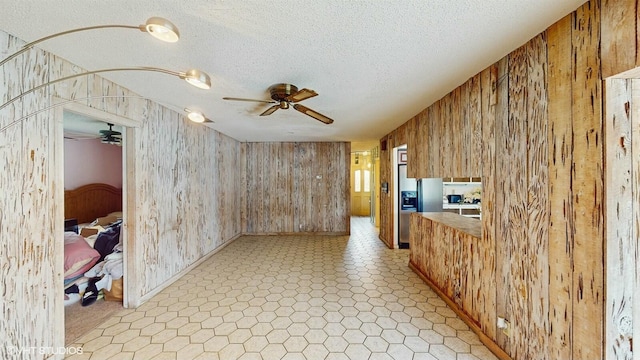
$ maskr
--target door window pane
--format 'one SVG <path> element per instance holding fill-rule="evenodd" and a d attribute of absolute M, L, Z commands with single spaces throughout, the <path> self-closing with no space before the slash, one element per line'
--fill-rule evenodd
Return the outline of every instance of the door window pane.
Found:
<path fill-rule="evenodd" d="M 354 191 L 356 192 L 360 192 L 361 190 L 361 170 L 355 170 L 354 175 L 354 182 L 355 180 L 354 189 L 355 187 Z"/>
<path fill-rule="evenodd" d="M 364 192 L 370 192 L 370 171 L 368 170 L 364 170 Z"/>

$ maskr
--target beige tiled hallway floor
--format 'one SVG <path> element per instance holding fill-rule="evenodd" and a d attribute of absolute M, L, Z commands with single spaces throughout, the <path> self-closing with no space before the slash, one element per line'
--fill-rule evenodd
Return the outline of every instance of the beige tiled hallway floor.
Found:
<path fill-rule="evenodd" d="M 246 236 L 238 239 L 137 309 L 127 308 L 69 346 L 82 346 L 83 353 L 70 359 L 264 359 L 397 359 L 401 360 L 436 359 L 496 359 L 450 308 L 408 268 L 408 250 L 390 250 L 377 238 L 377 234 L 367 218 L 352 218 L 352 236 Z"/>

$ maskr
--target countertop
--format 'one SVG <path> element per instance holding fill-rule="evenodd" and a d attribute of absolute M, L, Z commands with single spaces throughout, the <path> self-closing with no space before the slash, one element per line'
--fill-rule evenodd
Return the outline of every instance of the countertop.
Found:
<path fill-rule="evenodd" d="M 435 222 L 437 222 L 458 230 L 475 237 L 480 238 L 481 236 L 481 221 L 475 218 L 471 218 L 456 214 L 447 212 L 422 212 L 415 214 L 422 216 Z"/>
<path fill-rule="evenodd" d="M 443 203 L 443 209 L 478 209 L 480 208 L 480 204 L 462 203 Z"/>

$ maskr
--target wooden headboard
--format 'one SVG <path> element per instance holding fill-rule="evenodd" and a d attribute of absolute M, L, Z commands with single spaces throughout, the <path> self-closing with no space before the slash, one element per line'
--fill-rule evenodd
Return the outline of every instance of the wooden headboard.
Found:
<path fill-rule="evenodd" d="M 88 223 L 94 221 L 96 218 L 105 216 L 112 212 L 122 211 L 122 190 L 107 184 L 94 183 L 82 186 L 72 190 L 65 190 L 64 208 L 65 210 L 65 219 L 77 219 L 78 223 Z"/>

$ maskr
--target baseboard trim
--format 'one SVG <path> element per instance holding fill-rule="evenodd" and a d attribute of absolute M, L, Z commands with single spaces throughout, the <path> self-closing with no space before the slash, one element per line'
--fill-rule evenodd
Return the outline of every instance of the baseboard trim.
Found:
<path fill-rule="evenodd" d="M 409 261 L 409 268 L 421 278 L 461 319 L 469 326 L 472 331 L 478 335 L 480 341 L 497 357 L 501 360 L 512 360 L 512 358 L 496 343 L 484 333 L 476 321 L 473 319 L 451 299 L 447 297 L 445 293 L 441 291 L 435 283 L 431 281 L 429 277 L 421 271 L 419 269 L 413 262 Z"/>
<path fill-rule="evenodd" d="M 169 286 L 186 274 L 207 260 L 212 256 L 220 251 L 235 240 L 244 235 L 242 234 L 238 234 L 233 237 L 225 242 L 220 246 L 213 250 L 196 261 L 181 271 L 174 275 L 157 287 L 151 291 L 144 295 L 139 298 L 139 302 L 134 306 L 137 308 Z"/>

